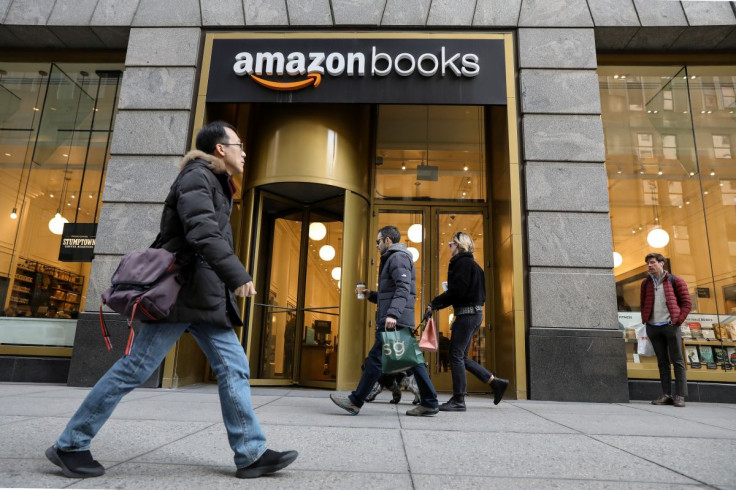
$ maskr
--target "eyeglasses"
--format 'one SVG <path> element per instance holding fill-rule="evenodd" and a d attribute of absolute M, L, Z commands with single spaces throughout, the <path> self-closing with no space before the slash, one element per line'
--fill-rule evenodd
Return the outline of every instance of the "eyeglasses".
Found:
<path fill-rule="evenodd" d="M 241 151 L 243 150 L 243 143 L 241 142 L 237 142 L 239 143 L 220 143 L 221 145 L 226 146 L 239 146 Z"/>

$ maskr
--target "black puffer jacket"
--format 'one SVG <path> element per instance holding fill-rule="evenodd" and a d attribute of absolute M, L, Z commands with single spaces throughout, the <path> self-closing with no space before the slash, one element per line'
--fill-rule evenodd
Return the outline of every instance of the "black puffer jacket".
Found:
<path fill-rule="evenodd" d="M 466 306 L 483 306 L 486 296 L 484 270 L 475 262 L 472 252 L 460 252 L 451 258 L 448 265 L 448 290 L 434 298 L 430 303 L 431 309 L 436 310 L 452 305 L 454 309 Z"/>
<path fill-rule="evenodd" d="M 378 291 L 372 291 L 367 300 L 377 304 L 376 323 L 378 330 L 383 330 L 385 326 L 386 316 L 396 318 L 398 326 L 415 329 L 415 317 L 416 279 L 412 255 L 408 252 L 405 244 L 393 244 L 381 256 L 379 268 Z"/>
<path fill-rule="evenodd" d="M 234 189 L 223 160 L 199 151 L 192 151 L 185 156 L 180 165 L 181 171 L 172 185 L 165 204 L 161 220 L 160 233 L 154 245 L 177 253 L 177 257 L 182 266 L 183 285 L 176 304 L 170 315 L 164 322 L 209 323 L 219 326 L 229 327 L 242 325 L 233 291 L 252 279 L 234 253 L 230 216 Z"/>

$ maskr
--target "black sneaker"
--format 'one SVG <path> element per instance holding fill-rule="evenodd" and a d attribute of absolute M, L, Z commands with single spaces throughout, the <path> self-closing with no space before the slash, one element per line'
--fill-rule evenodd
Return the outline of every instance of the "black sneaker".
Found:
<path fill-rule="evenodd" d="M 105 468 L 97 461 L 93 459 L 89 450 L 81 451 L 64 451 L 59 449 L 54 445 L 45 450 L 45 455 L 52 463 L 61 468 L 64 476 L 71 478 L 88 478 L 102 476 L 105 472 Z"/>
<path fill-rule="evenodd" d="M 238 468 L 235 477 L 244 479 L 255 478 L 281 470 L 290 464 L 299 456 L 297 451 L 291 451 L 279 452 L 267 449 L 260 458 L 250 465 L 242 468 Z"/>
<path fill-rule="evenodd" d="M 462 411 L 466 411 L 466 406 L 464 402 L 459 401 L 453 396 L 449 401 L 440 405 L 439 408 L 440 411 L 453 411 L 457 412 Z"/>
<path fill-rule="evenodd" d="M 494 377 L 490 384 L 493 394 L 493 404 L 498 405 L 502 399 L 505 392 L 509 384 L 508 380 L 496 377 Z"/>

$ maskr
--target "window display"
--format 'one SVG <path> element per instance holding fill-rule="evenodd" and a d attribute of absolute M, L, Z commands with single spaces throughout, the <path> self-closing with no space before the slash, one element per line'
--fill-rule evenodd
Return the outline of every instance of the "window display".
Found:
<path fill-rule="evenodd" d="M 100 212 L 101 197 L 122 73 L 123 63 L 87 63 L 7 62 L 0 60 L 0 345 L 71 347 L 77 316 L 84 308 L 89 262 L 64 262 L 59 255 L 65 223 L 95 224 Z"/>
<path fill-rule="evenodd" d="M 687 362 L 688 380 L 736 382 L 736 375 L 729 352 L 736 352 L 736 171 L 731 144 L 736 137 L 736 103 L 733 96 L 736 85 L 736 66 L 602 66 L 598 68 L 605 139 L 610 208 L 620 327 L 626 340 L 629 374 L 631 378 L 658 379 L 655 356 L 639 356 L 634 330 L 641 325 L 639 298 L 641 282 L 648 275 L 643 258 L 651 251 L 666 256 L 665 270 L 684 279 L 688 286 L 693 305 L 691 312 L 681 327 L 683 350 Z"/>

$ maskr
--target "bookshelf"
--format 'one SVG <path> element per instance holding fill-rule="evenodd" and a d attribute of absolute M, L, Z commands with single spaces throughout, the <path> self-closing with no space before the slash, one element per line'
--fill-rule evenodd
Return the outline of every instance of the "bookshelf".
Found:
<path fill-rule="evenodd" d="M 17 263 L 10 294 L 10 305 L 26 316 L 44 317 L 49 308 L 54 307 L 59 311 L 63 311 L 71 316 L 75 317 L 79 311 L 84 283 L 84 276 L 36 261 L 20 257 Z"/>

